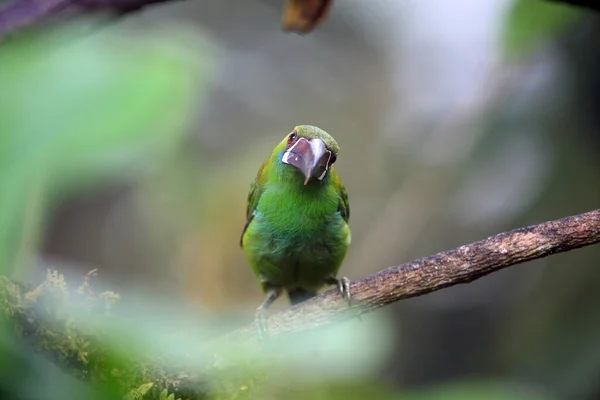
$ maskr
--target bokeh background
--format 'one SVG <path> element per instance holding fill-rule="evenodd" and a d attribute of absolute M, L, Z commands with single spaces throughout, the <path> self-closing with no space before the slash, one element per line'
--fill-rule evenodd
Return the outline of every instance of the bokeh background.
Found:
<path fill-rule="evenodd" d="M 42 36 L 34 31 L 0 48 L 0 226 L 1 268 L 16 279 L 36 284 L 44 279 L 48 268 L 55 268 L 74 283 L 92 269 L 98 269 L 98 286 L 120 293 L 119 308 L 144 301 L 212 318 L 235 318 L 239 325 L 250 322 L 263 297 L 238 244 L 244 222 L 247 192 L 259 166 L 282 137 L 299 124 L 314 124 L 330 132 L 342 146 L 336 167 L 350 194 L 352 245 L 341 272 L 353 280 L 390 266 L 478 240 L 502 231 L 599 208 L 600 200 L 600 24 L 599 16 L 542 0 L 336 1 L 327 20 L 306 37 L 282 32 L 280 0 L 208 0 L 166 4 L 106 25 L 101 19 L 49 27 Z M 376 313 L 388 335 L 388 350 L 359 375 L 303 387 L 278 398 L 320 398 L 511 399 L 600 399 L 600 274 L 600 247 L 592 247 L 507 269 L 472 283 L 397 303 Z M 283 298 L 273 308 L 288 307 Z"/>

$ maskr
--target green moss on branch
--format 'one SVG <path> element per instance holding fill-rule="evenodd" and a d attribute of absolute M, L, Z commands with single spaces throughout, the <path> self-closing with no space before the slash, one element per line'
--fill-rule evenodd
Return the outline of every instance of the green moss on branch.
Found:
<path fill-rule="evenodd" d="M 109 338 L 110 334 L 102 328 L 119 323 L 110 313 L 119 295 L 111 292 L 95 293 L 91 290 L 90 279 L 95 272 L 88 274 L 81 285 L 74 290 L 70 290 L 63 276 L 51 270 L 42 284 L 33 289 L 0 275 L 0 318 L 13 332 L 51 360 L 67 373 L 111 393 L 120 393 L 124 399 L 153 399 L 170 400 L 201 399 L 208 395 L 199 371 L 197 375 L 179 371 L 172 367 L 176 363 L 152 354 L 129 353 L 120 346 L 117 350 Z"/>

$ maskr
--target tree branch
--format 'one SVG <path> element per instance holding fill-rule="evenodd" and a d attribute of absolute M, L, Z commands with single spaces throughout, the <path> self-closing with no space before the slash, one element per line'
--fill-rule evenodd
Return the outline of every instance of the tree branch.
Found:
<path fill-rule="evenodd" d="M 22 337 L 72 375 L 91 382 L 111 381 L 126 390 L 137 387 L 134 391 L 152 391 L 145 397 L 158 398 L 164 390 L 184 399 L 206 397 L 207 381 L 214 379 L 229 383 L 229 392 L 244 391 L 247 386 L 239 383 L 249 379 L 247 375 L 229 374 L 230 369 L 239 367 L 220 362 L 202 369 L 192 368 L 182 360 L 170 360 L 149 350 L 142 359 L 114 364 L 109 343 L 101 330 L 85 323 L 78 329 L 67 310 L 74 309 L 79 310 L 78 314 L 97 322 L 117 296 L 109 292 L 98 295 L 91 291 L 87 278 L 76 291 L 69 290 L 62 276 L 53 271 L 43 284 L 32 291 L 0 275 L 0 320 L 6 320 L 16 334 Z M 451 286 L 470 282 L 491 273 L 513 265 L 594 244 L 600 242 L 600 209 L 582 214 L 502 233 L 474 243 L 401 265 L 388 268 L 351 284 L 353 302 L 350 307 L 335 289 L 288 309 L 272 315 L 267 320 L 271 339 L 351 319 L 402 299 L 418 296 Z M 258 339 L 255 324 L 251 324 L 214 341 L 201 346 L 209 355 L 208 360 L 218 356 L 218 349 L 246 348 Z"/>
<path fill-rule="evenodd" d="M 275 337 L 284 334 L 324 326 L 361 315 L 402 299 L 419 296 L 454 285 L 468 283 L 491 273 L 514 265 L 555 254 L 568 251 L 600 242 L 600 209 L 582 214 L 502 233 L 477 242 L 404 264 L 388 268 L 351 284 L 353 304 L 349 307 L 337 290 L 330 290 L 315 298 L 273 315 L 267 320 L 270 336 Z M 253 339 L 257 335 L 256 328 L 253 324 L 227 335 L 227 340 L 242 341 Z"/>

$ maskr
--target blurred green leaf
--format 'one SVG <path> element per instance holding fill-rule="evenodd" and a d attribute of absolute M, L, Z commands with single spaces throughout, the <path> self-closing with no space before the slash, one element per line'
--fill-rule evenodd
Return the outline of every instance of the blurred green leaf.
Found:
<path fill-rule="evenodd" d="M 117 295 L 93 292 L 90 273 L 77 288 L 69 287 L 63 275 L 51 271 L 43 283 L 29 291 L 0 275 L 0 315 L 18 336 L 27 335 L 28 342 L 72 376 L 93 383 L 95 387 L 134 399 L 182 396 L 185 387 L 216 399 L 246 398 L 252 393 L 260 393 L 259 398 L 267 399 L 281 389 L 303 387 L 321 388 L 333 382 L 364 381 L 375 375 L 383 360 L 389 353 L 394 333 L 385 312 L 366 316 L 362 321 L 353 321 L 319 330 L 286 335 L 264 342 L 223 337 L 214 339 L 214 333 L 232 322 L 225 314 L 213 319 L 166 304 L 159 304 L 148 298 L 140 298 L 134 307 L 113 312 L 111 307 Z M 179 379 L 179 387 L 164 383 Z M 182 390 L 174 395 L 164 392 L 165 388 L 171 391 Z M 237 327 L 247 321 L 237 319 Z"/>
<path fill-rule="evenodd" d="M 154 385 L 152 382 L 148 382 L 139 386 L 139 387 L 134 389 L 130 391 L 128 395 L 125 396 L 124 400 L 142 400 L 146 394 L 150 391 Z"/>
<path fill-rule="evenodd" d="M 505 54 L 510 59 L 522 57 L 531 52 L 546 41 L 552 40 L 554 36 L 575 23 L 581 15 L 580 11 L 574 7 L 559 3 L 535 0 L 515 0 L 507 13 L 502 40 Z"/>
<path fill-rule="evenodd" d="M 169 394 L 168 393 L 167 389 L 165 389 L 160 393 L 159 400 L 175 400 L 175 397 L 173 393 Z"/>
<path fill-rule="evenodd" d="M 315 384 L 309 384 L 303 383 L 296 386 L 286 388 L 272 394 L 266 398 L 271 399 L 302 400 L 361 400 L 365 399 L 388 400 L 404 400 L 403 392 L 396 388 L 389 387 L 385 384 L 378 380 L 360 380 L 355 379 L 347 380 L 332 380 Z"/>
<path fill-rule="evenodd" d="M 542 400 L 551 398 L 534 388 L 519 385 L 506 381 L 500 381 L 496 382 L 481 380 L 472 380 L 474 381 L 457 382 L 426 389 L 401 396 L 405 400 Z"/>
<path fill-rule="evenodd" d="M 111 30 L 87 37 L 75 39 L 68 28 L 50 37 L 39 35 L 25 37 L 1 48 L 0 90 L 0 119 L 2 123 L 0 134 L 0 271 L 13 270 L 17 254 L 35 242 L 38 227 L 50 199 L 68 192 L 96 186 L 110 177 L 128 178 L 155 165 L 179 143 L 183 135 L 193 91 L 197 89 L 191 53 L 183 47 L 180 35 L 161 32 L 160 36 Z"/>

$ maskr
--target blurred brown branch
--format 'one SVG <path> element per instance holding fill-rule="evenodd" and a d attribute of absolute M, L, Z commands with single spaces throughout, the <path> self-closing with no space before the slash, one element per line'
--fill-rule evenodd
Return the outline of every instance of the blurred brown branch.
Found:
<path fill-rule="evenodd" d="M 139 11 L 154 4 L 177 1 L 175 0 L 8 0 L 0 4 L 0 39 L 23 28 L 50 20 L 54 18 L 97 13 L 116 17 Z"/>
<path fill-rule="evenodd" d="M 546 1 L 566 4 L 578 7 L 584 8 L 595 11 L 600 11 L 600 4 L 598 1 L 592 0 L 546 0 Z"/>
<path fill-rule="evenodd" d="M 493 236 L 484 240 L 461 246 L 457 248 L 404 264 L 388 268 L 351 284 L 353 304 L 349 307 L 337 290 L 330 290 L 317 297 L 286 310 L 273 315 L 267 320 L 270 337 L 323 326 L 356 317 L 402 299 L 418 296 L 451 286 L 470 282 L 491 273 L 513 265 L 594 244 L 600 243 L 600 209 L 582 214 L 518 229 Z M 253 324 L 227 335 L 226 340 L 244 341 L 257 336 L 256 328 Z"/>
<path fill-rule="evenodd" d="M 149 6 L 161 3 L 172 2 L 178 0 L 8 0 L 0 3 L 0 39 L 23 28 L 49 20 L 53 18 L 87 14 L 100 13 L 111 16 L 116 17 L 139 11 Z M 283 25 L 284 30 L 307 33 L 313 30 L 326 16 L 333 3 L 333 0 L 288 0 L 284 6 Z M 598 11 L 600 11 L 600 3 L 589 0 L 544 0 L 552 2 L 562 3 Z"/>
<path fill-rule="evenodd" d="M 113 17 L 117 17 L 139 11 L 149 6 L 161 3 L 172 2 L 178 0 L 8 0 L 0 3 L 0 39 L 23 28 L 55 18 L 68 17 L 85 14 L 103 14 Z M 295 31 L 301 33 L 311 32 L 325 17 L 334 0 L 288 0 L 284 6 L 283 29 L 289 31 Z"/>

